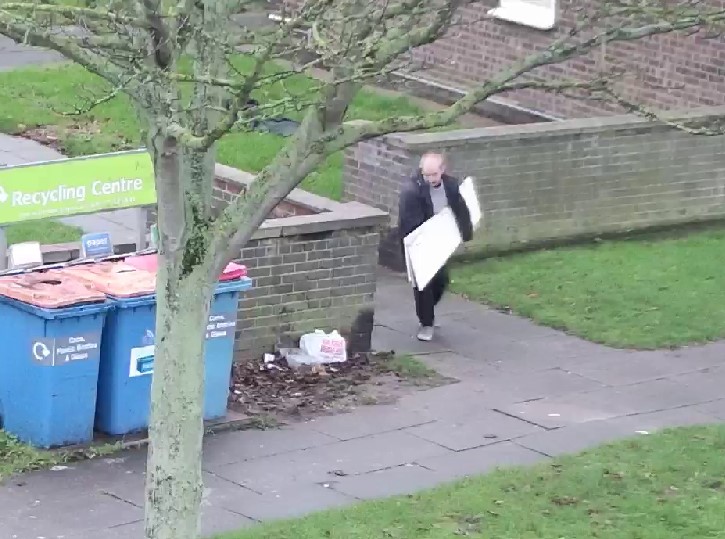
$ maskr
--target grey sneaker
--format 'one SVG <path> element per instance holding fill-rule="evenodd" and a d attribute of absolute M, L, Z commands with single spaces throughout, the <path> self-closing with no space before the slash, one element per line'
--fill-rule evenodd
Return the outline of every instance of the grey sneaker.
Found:
<path fill-rule="evenodd" d="M 432 340 L 434 333 L 434 327 L 424 326 L 420 328 L 420 329 L 417 335 L 418 340 L 428 342 Z"/>

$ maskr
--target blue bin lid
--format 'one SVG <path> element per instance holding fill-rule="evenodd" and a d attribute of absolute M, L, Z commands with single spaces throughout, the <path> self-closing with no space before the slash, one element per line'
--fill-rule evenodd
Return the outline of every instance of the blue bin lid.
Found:
<path fill-rule="evenodd" d="M 111 296 L 108 297 L 118 308 L 134 308 L 146 306 L 154 304 L 156 300 L 156 294 L 140 296 L 130 298 L 122 298 Z M 252 285 L 252 280 L 248 277 L 244 277 L 239 279 L 228 281 L 218 282 L 214 294 L 217 295 L 225 293 L 231 293 L 244 291 L 250 289 Z"/>
<path fill-rule="evenodd" d="M 12 298 L 0 296 L 0 302 L 10 305 L 18 309 L 48 320 L 73 318 L 100 314 L 104 313 L 114 306 L 111 301 L 95 303 L 83 304 L 55 309 L 50 309 L 34 306 Z"/>

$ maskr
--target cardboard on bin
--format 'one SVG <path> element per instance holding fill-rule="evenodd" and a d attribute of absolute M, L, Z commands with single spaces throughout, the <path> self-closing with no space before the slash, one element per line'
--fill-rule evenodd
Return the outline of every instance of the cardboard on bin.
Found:
<path fill-rule="evenodd" d="M 133 256 L 126 258 L 124 262 L 140 269 L 156 273 L 158 264 L 158 259 L 156 254 L 148 254 L 150 255 Z M 247 270 L 246 266 L 232 262 L 225 267 L 218 281 L 228 281 L 240 279 L 247 276 Z"/>
<path fill-rule="evenodd" d="M 129 298 L 154 294 L 156 285 L 156 275 L 122 262 L 101 262 L 92 264 L 69 267 L 62 270 L 91 286 L 96 290 L 110 296 L 121 298 Z"/>
<path fill-rule="evenodd" d="M 100 303 L 106 300 L 105 295 L 86 284 L 71 277 L 58 270 L 51 270 L 46 272 L 30 273 L 0 277 L 0 295 L 42 308 L 51 309 L 67 307 L 88 303 Z"/>

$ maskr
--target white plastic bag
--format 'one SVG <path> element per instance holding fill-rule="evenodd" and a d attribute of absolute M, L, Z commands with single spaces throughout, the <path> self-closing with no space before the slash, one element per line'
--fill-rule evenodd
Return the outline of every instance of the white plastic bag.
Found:
<path fill-rule="evenodd" d="M 300 340 L 300 348 L 303 353 L 320 363 L 338 363 L 347 361 L 346 344 L 345 339 L 335 330 L 327 334 L 322 330 L 316 329 L 313 333 L 309 333 L 302 336 Z"/>

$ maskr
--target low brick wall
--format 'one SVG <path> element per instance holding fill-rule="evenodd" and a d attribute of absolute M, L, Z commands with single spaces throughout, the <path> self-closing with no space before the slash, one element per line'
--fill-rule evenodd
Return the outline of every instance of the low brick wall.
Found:
<path fill-rule="evenodd" d="M 296 343 L 300 335 L 318 328 L 328 330 L 337 329 L 347 338 L 350 351 L 366 351 L 370 349 L 374 311 L 374 295 L 376 287 L 377 255 L 381 230 L 389 221 L 386 213 L 358 202 L 339 203 L 296 189 L 274 213 L 289 216 L 267 219 L 242 251 L 239 261 L 247 266 L 254 285 L 241 301 L 236 348 L 239 360 L 255 357 L 277 345 L 288 346 Z M 228 167 L 218 166 L 215 199 L 229 202 L 229 193 L 242 192 L 253 176 Z"/>
<path fill-rule="evenodd" d="M 247 266 L 254 287 L 240 299 L 235 352 L 238 360 L 256 358 L 280 345 L 285 346 L 296 345 L 301 334 L 317 329 L 337 330 L 346 337 L 351 353 L 370 350 L 374 311 L 374 297 L 376 286 L 377 255 L 381 229 L 385 229 L 389 218 L 385 212 L 357 202 L 338 203 L 297 189 L 274 210 L 235 260 Z M 217 164 L 214 191 L 215 206 L 220 209 L 244 191 L 254 177 L 248 173 Z M 79 245 L 71 243 L 44 247 L 45 263 L 64 262 L 78 257 Z M 115 246 L 118 254 L 133 252 L 133 245 Z"/>
<path fill-rule="evenodd" d="M 382 263 L 395 269 L 403 269 L 395 230 L 398 197 L 402 184 L 407 181 L 423 152 L 433 150 L 445 151 L 451 171 L 458 176 L 474 175 L 485 220 L 475 240 L 467 248 L 476 253 L 498 252 L 526 245 L 725 218 L 725 154 L 722 150 L 723 137 L 694 136 L 660 123 L 649 122 L 632 116 L 611 117 L 462 130 L 427 134 L 391 135 L 363 143 L 346 151 L 344 199 L 362 202 L 390 212 L 391 228 L 381 244 L 380 257 Z M 702 120 L 725 113 L 725 107 L 691 111 L 686 118 Z"/>

